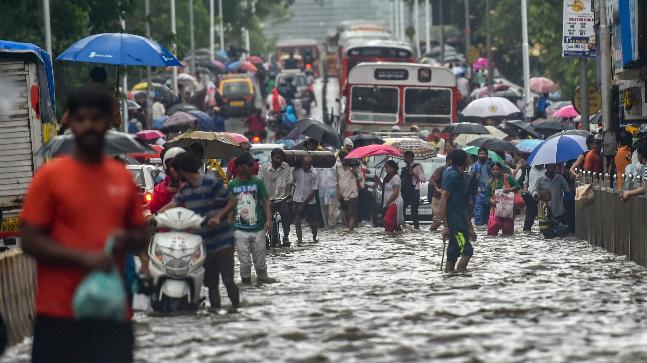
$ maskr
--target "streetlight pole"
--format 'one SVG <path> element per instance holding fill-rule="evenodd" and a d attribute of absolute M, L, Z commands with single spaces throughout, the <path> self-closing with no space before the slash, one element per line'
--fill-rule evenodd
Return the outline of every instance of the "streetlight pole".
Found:
<path fill-rule="evenodd" d="M 210 48 L 209 46 L 210 52 L 210 59 L 213 61 L 215 57 L 215 43 L 214 30 L 215 32 L 214 25 L 214 0 L 209 0 L 209 9 L 210 23 L 209 30 Z"/>
<path fill-rule="evenodd" d="M 219 2 L 219 16 L 220 44 L 220 48 L 223 52 L 225 50 L 224 37 L 223 13 L 223 9 L 222 0 L 218 0 Z"/>
<path fill-rule="evenodd" d="M 470 15 L 470 11 L 469 0 L 464 0 L 465 12 L 465 31 L 464 29 L 465 35 L 465 53 L 466 55 L 468 51 L 471 47 L 471 32 Z"/>
<path fill-rule="evenodd" d="M 426 44 L 425 44 L 427 54 L 430 50 L 431 46 L 431 33 L 430 35 L 431 29 L 430 31 L 431 26 L 430 1 L 431 0 L 425 0 L 425 28 Z"/>
<path fill-rule="evenodd" d="M 152 110 L 153 96 L 154 92 L 152 84 L 152 71 L 150 66 L 146 66 L 147 86 L 146 98 L 147 114 L 147 123 L 144 127 L 149 130 L 152 123 L 152 118 L 153 114 Z M 150 0 L 145 0 L 145 27 L 146 37 L 151 38 L 150 23 Z"/>
<path fill-rule="evenodd" d="M 175 0 L 170 0 L 171 19 L 171 23 L 172 45 L 172 50 L 173 54 L 177 57 L 176 20 L 176 15 Z M 177 71 L 177 67 L 172 67 L 172 84 L 173 90 L 177 96 L 178 92 L 178 82 L 177 78 L 178 74 Z"/>
<path fill-rule="evenodd" d="M 393 0 L 393 7 L 394 27 L 394 37 L 397 39 L 401 38 L 400 37 L 399 22 L 399 1 L 401 0 Z"/>
<path fill-rule="evenodd" d="M 488 97 L 491 97 L 493 92 L 493 64 L 491 48 L 491 40 L 490 17 L 490 0 L 486 0 L 486 50 L 488 65 L 487 85 L 488 87 Z"/>
<path fill-rule="evenodd" d="M 610 61 L 610 56 L 611 52 L 610 45 L 610 35 L 608 25 L 606 0 L 600 0 L 600 25 L 599 29 L 600 35 L 600 68 L 602 73 L 600 78 L 601 86 L 602 106 L 601 106 L 604 131 L 607 131 L 611 129 L 611 78 L 610 70 L 611 66 Z"/>
<path fill-rule="evenodd" d="M 415 33 L 414 37 L 416 45 L 416 51 L 417 57 L 420 57 L 420 45 L 419 24 L 419 2 L 418 0 L 414 0 L 414 23 Z"/>
<path fill-rule="evenodd" d="M 521 0 L 521 4 L 522 34 L 522 48 L 523 66 L 524 88 L 525 111 L 524 113 L 526 118 L 532 117 L 533 110 L 532 103 L 530 97 L 530 85 L 529 56 L 528 31 L 527 12 L 527 0 Z"/>
<path fill-rule="evenodd" d="M 50 9 L 49 0 L 43 0 L 43 13 L 45 33 L 45 39 L 46 49 L 52 59 L 55 57 L 52 53 L 51 34 Z"/>
<path fill-rule="evenodd" d="M 124 96 L 128 93 L 127 76 L 127 67 L 123 65 L 122 82 L 122 93 L 120 94 L 121 102 L 122 126 L 123 131 L 127 133 L 128 131 L 128 122 L 129 124 L 128 114 L 127 97 Z M 126 30 L 126 26 L 125 19 L 122 17 L 120 21 L 121 23 L 122 31 L 125 32 Z"/>
<path fill-rule="evenodd" d="M 444 25 L 444 17 L 443 4 L 443 0 L 439 0 L 439 6 L 438 8 L 439 12 L 440 30 L 440 34 L 441 56 L 441 64 L 445 64 L 445 46 Z"/>
<path fill-rule="evenodd" d="M 400 38 L 403 42 L 405 39 L 405 28 L 404 23 L 405 25 L 404 18 L 404 0 L 399 0 L 399 13 L 400 33 Z"/>
<path fill-rule="evenodd" d="M 193 0 L 189 0 L 189 10 L 190 32 L 190 44 L 191 60 L 190 65 L 191 69 L 191 73 L 195 76 L 196 75 L 195 60 L 195 40 L 194 17 L 194 11 Z"/>

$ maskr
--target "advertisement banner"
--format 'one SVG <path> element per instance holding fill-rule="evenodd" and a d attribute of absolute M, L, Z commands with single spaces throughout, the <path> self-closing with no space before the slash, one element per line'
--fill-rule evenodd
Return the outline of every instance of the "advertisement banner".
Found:
<path fill-rule="evenodd" d="M 564 0 L 563 15 L 563 35 L 562 48 L 564 57 L 595 57 L 595 52 L 596 44 L 594 26 L 594 14 L 590 0 Z"/>
<path fill-rule="evenodd" d="M 638 8 L 637 0 L 619 0 L 619 13 L 622 45 L 622 62 L 624 66 L 634 61 L 638 60 L 639 56 L 638 51 L 638 18 L 637 16 Z"/>

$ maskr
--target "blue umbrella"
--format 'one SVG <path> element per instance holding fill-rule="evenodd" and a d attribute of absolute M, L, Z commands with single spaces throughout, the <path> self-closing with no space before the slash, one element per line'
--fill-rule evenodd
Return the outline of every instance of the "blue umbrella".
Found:
<path fill-rule="evenodd" d="M 518 143 L 516 146 L 519 151 L 523 153 L 530 153 L 539 145 L 543 142 L 543 140 L 535 139 L 525 139 Z"/>
<path fill-rule="evenodd" d="M 76 42 L 55 59 L 65 61 L 111 64 L 126 66 L 181 66 L 182 64 L 167 50 L 151 39 L 136 35 L 124 33 L 106 33 L 89 36 Z"/>
<path fill-rule="evenodd" d="M 188 111 L 188 113 L 196 117 L 196 126 L 199 131 L 204 131 L 213 132 L 217 131 L 214 122 L 213 118 L 204 112 L 197 110 L 192 111 Z"/>
<path fill-rule="evenodd" d="M 225 49 L 220 49 L 222 50 L 215 51 L 215 57 L 219 59 L 225 63 L 229 62 L 229 59 L 228 54 Z"/>
<path fill-rule="evenodd" d="M 236 61 L 227 65 L 227 69 L 230 71 L 234 71 L 239 69 L 242 63 L 241 61 Z"/>
<path fill-rule="evenodd" d="M 164 115 L 153 119 L 152 126 L 153 129 L 158 130 L 163 129 L 166 121 L 169 117 L 169 116 Z"/>
<path fill-rule="evenodd" d="M 586 141 L 585 137 L 574 135 L 567 135 L 555 138 L 547 139 L 537 146 L 528 158 L 528 164 L 532 166 L 546 164 L 553 164 L 567 161 L 577 159 L 580 154 L 587 150 Z"/>

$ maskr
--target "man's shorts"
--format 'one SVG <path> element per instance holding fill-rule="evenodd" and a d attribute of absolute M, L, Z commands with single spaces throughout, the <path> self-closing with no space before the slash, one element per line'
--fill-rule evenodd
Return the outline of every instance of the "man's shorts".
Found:
<path fill-rule="evenodd" d="M 447 259 L 449 262 L 453 262 L 457 261 L 460 256 L 472 257 L 473 253 L 473 248 L 470 241 L 467 233 L 461 232 L 451 232 L 449 239 L 449 243 L 447 249 Z"/>
<path fill-rule="evenodd" d="M 311 223 L 315 223 L 318 219 L 317 208 L 317 204 L 306 204 L 299 202 L 294 202 L 294 214 L 297 218 L 301 218 L 305 217 L 307 221 Z M 300 207 L 304 204 L 304 212 L 300 214 Z"/>
<path fill-rule="evenodd" d="M 357 196 L 348 200 L 343 200 L 341 203 L 342 210 L 348 215 L 357 216 L 358 212 L 358 204 L 359 200 Z"/>

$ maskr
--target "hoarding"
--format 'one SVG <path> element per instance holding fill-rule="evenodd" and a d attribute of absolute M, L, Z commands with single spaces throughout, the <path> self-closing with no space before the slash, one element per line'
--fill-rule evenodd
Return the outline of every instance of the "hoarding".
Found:
<path fill-rule="evenodd" d="M 596 45 L 594 26 L 594 15 L 590 0 L 564 0 L 563 15 L 563 33 L 562 48 L 564 57 L 594 57 Z"/>

